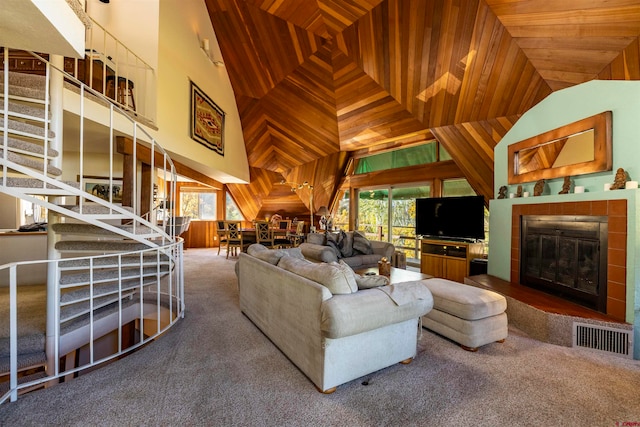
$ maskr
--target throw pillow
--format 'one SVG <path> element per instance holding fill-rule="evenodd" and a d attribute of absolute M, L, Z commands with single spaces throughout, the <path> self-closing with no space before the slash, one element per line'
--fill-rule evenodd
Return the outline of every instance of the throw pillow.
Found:
<path fill-rule="evenodd" d="M 293 248 L 289 248 L 285 249 L 281 249 L 285 256 L 289 256 L 300 259 L 304 260 L 305 258 L 303 254 L 302 253 L 301 248 L 297 247 Z"/>
<path fill-rule="evenodd" d="M 273 265 L 277 265 L 280 259 L 284 256 L 288 256 L 289 255 L 282 250 L 271 250 L 267 248 L 260 244 L 251 244 L 247 250 L 247 254 L 248 254 L 263 261 L 267 262 Z"/>
<path fill-rule="evenodd" d="M 334 253 L 338 259 L 342 258 L 342 254 L 340 248 L 340 234 L 328 233 L 326 235 L 326 246 L 330 248 Z"/>
<path fill-rule="evenodd" d="M 353 256 L 353 233 L 351 232 L 346 233 L 345 231 L 340 231 L 341 240 L 341 244 L 340 248 L 342 257 L 347 258 Z"/>
<path fill-rule="evenodd" d="M 348 284 L 352 292 L 357 292 L 358 288 L 356 280 L 356 275 L 349 265 L 344 262 L 345 261 L 340 260 L 339 262 L 332 262 L 328 264 L 335 267 L 344 275 L 344 278 Z"/>
<path fill-rule="evenodd" d="M 301 260 L 293 257 L 283 256 L 277 265 L 283 269 L 325 286 L 333 295 L 344 294 L 350 294 L 357 291 L 357 284 L 349 282 L 344 272 L 334 265 L 325 263 L 313 263 L 306 260 Z"/>
<path fill-rule="evenodd" d="M 353 247 L 354 251 L 356 251 L 361 254 L 370 255 L 368 254 L 373 254 L 373 249 L 369 241 L 361 231 L 355 231 L 353 237 Z"/>
<path fill-rule="evenodd" d="M 389 285 L 390 281 L 386 276 L 378 275 L 361 275 L 357 277 L 356 282 L 359 290 L 385 286 Z"/>

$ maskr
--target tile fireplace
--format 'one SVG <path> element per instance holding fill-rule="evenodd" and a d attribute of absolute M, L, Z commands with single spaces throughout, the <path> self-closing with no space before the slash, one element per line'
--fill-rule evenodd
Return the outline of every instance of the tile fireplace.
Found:
<path fill-rule="evenodd" d="M 626 303 L 627 200 L 614 200 L 512 205 L 511 282 L 541 288 L 564 296 L 568 300 L 593 308 L 619 321 L 625 321 Z M 563 260 L 560 252 L 568 253 L 573 251 L 571 261 Z M 561 234 L 557 226 L 559 218 L 567 229 Z M 529 238 L 522 232 L 532 228 L 533 233 Z"/>
<path fill-rule="evenodd" d="M 607 252 L 608 222 L 606 216 L 538 215 L 526 215 L 521 217 L 520 283 L 558 296 L 562 298 L 601 312 L 606 313 L 607 282 Z"/>

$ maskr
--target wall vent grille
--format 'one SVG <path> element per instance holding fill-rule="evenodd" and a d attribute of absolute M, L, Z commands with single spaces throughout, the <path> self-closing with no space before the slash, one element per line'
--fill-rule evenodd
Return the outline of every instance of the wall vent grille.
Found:
<path fill-rule="evenodd" d="M 586 323 L 574 322 L 573 327 L 573 347 L 578 347 L 591 349 L 628 358 L 633 358 L 633 330 L 619 329 Z"/>

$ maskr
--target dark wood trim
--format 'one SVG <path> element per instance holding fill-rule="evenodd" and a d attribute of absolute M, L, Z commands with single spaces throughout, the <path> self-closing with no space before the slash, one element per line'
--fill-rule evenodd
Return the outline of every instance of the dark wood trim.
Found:
<path fill-rule="evenodd" d="M 217 190 L 222 190 L 224 185 L 220 182 L 215 180 L 202 173 L 195 170 L 185 165 L 174 159 L 172 159 L 177 174 L 209 186 Z M 124 155 L 133 155 L 133 140 L 127 137 L 117 136 L 116 141 L 117 151 Z M 151 149 L 147 146 L 137 142 L 136 152 L 138 161 L 151 165 Z M 164 156 L 159 153 L 155 153 L 154 160 L 155 167 L 161 167 L 164 163 Z"/>

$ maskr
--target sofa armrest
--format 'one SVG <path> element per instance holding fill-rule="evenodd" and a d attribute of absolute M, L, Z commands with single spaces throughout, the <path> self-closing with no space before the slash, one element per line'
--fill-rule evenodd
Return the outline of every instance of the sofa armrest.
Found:
<path fill-rule="evenodd" d="M 429 312 L 433 307 L 433 297 L 428 288 L 420 281 L 411 281 L 392 285 L 385 288 L 395 288 L 406 295 L 411 295 L 410 302 L 399 305 L 386 293 L 379 288 L 368 289 L 345 295 L 334 295 L 331 299 L 323 300 L 321 314 L 321 331 L 325 337 L 334 339 L 357 334 L 422 316 Z"/>
<path fill-rule="evenodd" d="M 304 242 L 299 247 L 304 257 L 307 259 L 319 262 L 324 262 L 328 263 L 333 262 L 337 262 L 338 258 L 332 249 L 328 246 Z"/>
<path fill-rule="evenodd" d="M 374 254 L 377 254 L 386 257 L 389 262 L 390 262 L 395 252 L 395 247 L 392 243 L 380 241 L 370 241 Z"/>

